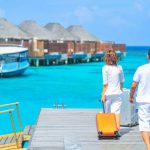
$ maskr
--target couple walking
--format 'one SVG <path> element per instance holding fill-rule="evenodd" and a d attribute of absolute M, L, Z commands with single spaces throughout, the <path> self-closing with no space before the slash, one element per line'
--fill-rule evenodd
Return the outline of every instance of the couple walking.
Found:
<path fill-rule="evenodd" d="M 123 91 L 124 76 L 122 66 L 118 65 L 117 66 L 118 58 L 115 52 L 111 50 L 109 50 L 106 54 L 104 60 L 107 64 L 102 68 L 103 82 L 103 87 L 101 100 L 105 105 L 105 112 L 108 113 L 108 112 L 115 113 L 116 117 L 116 121 L 118 130 L 119 132 L 120 126 L 120 110 L 122 102 L 121 99 L 121 95 Z M 136 101 L 138 105 L 138 109 L 139 127 L 140 132 L 148 150 L 150 150 L 150 62 L 149 63 L 141 66 L 137 69 L 134 75 L 132 84 L 130 90 L 130 103 L 133 103 L 134 98 L 134 94 L 136 90 L 137 86 L 138 87 L 136 99 Z M 147 57 L 149 61 L 150 61 L 150 51 L 149 49 Z"/>

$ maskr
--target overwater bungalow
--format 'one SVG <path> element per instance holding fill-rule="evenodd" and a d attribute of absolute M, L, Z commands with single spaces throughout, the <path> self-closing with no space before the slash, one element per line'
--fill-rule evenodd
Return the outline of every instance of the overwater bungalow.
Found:
<path fill-rule="evenodd" d="M 52 54 L 56 52 L 60 54 L 61 54 L 61 58 L 60 58 L 63 62 L 67 63 L 68 59 L 68 55 L 69 57 L 71 53 L 71 51 L 74 51 L 74 41 L 78 41 L 79 39 L 79 38 L 68 32 L 61 24 L 57 23 L 49 23 L 44 26 L 44 27 L 54 34 L 55 34 L 56 38 L 52 40 L 55 40 L 55 42 L 53 41 L 54 42 L 49 42 L 48 45 L 48 50 L 50 54 Z"/>
<path fill-rule="evenodd" d="M 32 38 L 31 42 L 31 46 L 29 52 L 30 59 L 30 63 L 34 65 L 39 66 L 40 64 L 43 65 L 46 63 L 45 60 L 44 56 L 48 54 L 48 50 L 45 47 L 45 46 L 47 42 L 52 40 L 55 39 L 55 35 L 48 30 L 39 25 L 34 21 L 30 20 L 28 20 L 23 22 L 19 25 L 20 29 L 21 29 L 26 33 Z"/>
<path fill-rule="evenodd" d="M 10 22 L 6 19 L 4 18 L 0 18 L 0 44 L 3 45 L 8 45 L 6 44 L 11 45 L 9 44 L 14 45 L 21 45 L 25 47 L 29 47 L 29 41 L 30 37 L 17 26 Z"/>
<path fill-rule="evenodd" d="M 18 26 L 14 25 L 3 18 L 0 18 L 0 42 L 3 43 L 9 43 L 18 44 L 28 48 L 29 52 L 28 51 L 30 63 L 32 65 L 38 66 L 41 65 L 62 64 L 78 62 L 101 61 L 103 60 L 104 52 L 110 49 L 112 49 L 116 51 L 118 55 L 118 56 L 122 55 L 126 48 L 124 44 L 117 44 L 113 42 L 102 41 L 90 33 L 81 26 L 77 25 L 71 26 L 66 29 L 60 24 L 58 23 L 49 23 L 43 27 L 39 25 L 34 21 L 25 21 Z M 119 50 L 122 53 L 118 53 Z"/>
<path fill-rule="evenodd" d="M 125 52 L 126 48 L 126 46 L 127 45 L 123 44 L 114 43 L 113 45 L 113 49 L 114 49 L 117 55 L 120 59 L 125 55 L 126 51 Z"/>
<path fill-rule="evenodd" d="M 96 41 L 100 41 L 99 39 L 90 33 L 81 26 L 77 25 L 73 25 L 75 26 L 71 26 L 67 28 L 68 31 L 79 38 L 80 40 L 75 42 L 75 46 L 74 55 L 78 55 L 76 57 L 80 56 L 79 57 L 80 59 L 81 55 L 80 57 L 81 53 L 83 56 L 82 56 L 85 61 L 86 58 L 87 62 L 90 61 L 92 55 L 95 51 L 95 45 Z M 86 52 L 86 56 L 85 54 Z"/>

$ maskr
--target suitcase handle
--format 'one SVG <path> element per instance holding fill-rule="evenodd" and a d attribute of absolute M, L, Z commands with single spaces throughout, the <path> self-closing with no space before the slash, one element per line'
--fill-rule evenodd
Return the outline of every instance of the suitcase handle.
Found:
<path fill-rule="evenodd" d="M 101 100 L 102 103 L 103 113 L 105 113 L 105 105 L 103 101 Z"/>
<path fill-rule="evenodd" d="M 104 114 L 105 112 L 105 105 L 102 101 L 103 111 Z"/>

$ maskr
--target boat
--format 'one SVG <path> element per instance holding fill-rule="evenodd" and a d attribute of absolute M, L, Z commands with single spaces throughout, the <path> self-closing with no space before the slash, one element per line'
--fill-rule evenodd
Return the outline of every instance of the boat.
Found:
<path fill-rule="evenodd" d="M 27 68 L 29 67 L 28 54 L 28 49 L 24 47 L 20 46 L 15 46 L 3 45 L 1 46 L 0 44 L 0 77 L 8 77 L 22 75 Z"/>

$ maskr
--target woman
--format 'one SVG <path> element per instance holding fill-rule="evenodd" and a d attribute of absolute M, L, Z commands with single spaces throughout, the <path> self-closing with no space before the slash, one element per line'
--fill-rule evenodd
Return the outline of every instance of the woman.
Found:
<path fill-rule="evenodd" d="M 104 104 L 106 114 L 107 113 L 112 112 L 110 113 L 115 113 L 116 117 L 117 128 L 119 132 L 120 126 L 120 110 L 122 102 L 121 100 L 122 88 L 123 88 L 124 76 L 122 67 L 119 65 L 117 65 L 118 59 L 118 58 L 115 52 L 111 50 L 109 50 L 106 54 L 104 58 L 104 60 L 106 63 L 106 65 L 102 68 L 103 80 L 103 84 L 102 97 L 101 99 Z"/>

